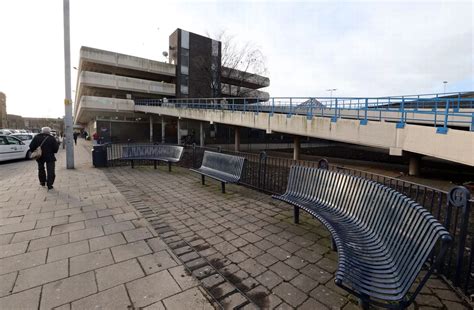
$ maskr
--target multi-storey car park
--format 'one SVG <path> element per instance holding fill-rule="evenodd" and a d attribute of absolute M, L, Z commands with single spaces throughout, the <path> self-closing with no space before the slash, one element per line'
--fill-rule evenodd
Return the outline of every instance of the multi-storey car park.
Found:
<path fill-rule="evenodd" d="M 84 127 L 91 134 L 96 131 L 105 140 L 122 141 L 130 139 L 137 140 L 148 140 L 152 136 L 162 136 L 152 132 L 150 125 L 157 129 L 161 127 L 161 123 L 167 123 L 165 127 L 168 136 L 176 137 L 177 127 L 177 120 L 155 117 L 150 114 L 136 113 L 133 100 L 144 98 L 166 100 L 174 98 L 195 98 L 236 97 L 243 96 L 268 100 L 269 94 L 258 89 L 270 86 L 269 78 L 236 69 L 221 66 L 221 42 L 183 30 L 178 29 L 169 36 L 169 62 L 162 62 L 83 46 L 80 51 L 75 103 L 75 123 Z M 191 124 L 183 132 L 199 129 L 199 124 Z"/>

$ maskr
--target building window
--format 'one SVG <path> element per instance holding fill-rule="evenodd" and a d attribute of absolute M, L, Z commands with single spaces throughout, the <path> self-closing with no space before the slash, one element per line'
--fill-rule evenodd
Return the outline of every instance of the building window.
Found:
<path fill-rule="evenodd" d="M 189 49 L 189 32 L 185 31 L 181 31 L 181 47 Z"/>

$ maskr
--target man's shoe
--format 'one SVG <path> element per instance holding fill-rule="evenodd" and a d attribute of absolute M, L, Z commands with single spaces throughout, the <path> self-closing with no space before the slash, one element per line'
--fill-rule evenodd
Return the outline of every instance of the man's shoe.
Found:
<path fill-rule="evenodd" d="M 48 190 L 50 190 L 54 188 L 52 185 L 48 185 L 47 188 L 48 186 Z"/>
<path fill-rule="evenodd" d="M 46 185 L 45 182 L 40 182 L 40 185 L 44 187 Z"/>

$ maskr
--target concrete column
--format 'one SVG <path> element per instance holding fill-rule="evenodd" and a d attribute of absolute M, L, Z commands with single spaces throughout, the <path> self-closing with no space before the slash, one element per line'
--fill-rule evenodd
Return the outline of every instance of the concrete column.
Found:
<path fill-rule="evenodd" d="M 240 127 L 236 126 L 234 128 L 235 140 L 234 138 L 235 146 L 235 150 L 236 152 L 240 152 Z"/>
<path fill-rule="evenodd" d="M 421 163 L 421 156 L 417 154 L 411 154 L 409 160 L 409 175 L 412 176 L 418 176 L 420 175 Z"/>
<path fill-rule="evenodd" d="M 301 150 L 300 137 L 298 136 L 294 136 L 294 148 L 293 159 L 295 160 L 299 160 L 300 158 L 300 148 Z"/>
<path fill-rule="evenodd" d="M 205 137 L 203 122 L 201 120 L 200 125 L 200 146 L 203 147 L 204 147 L 204 143 Z"/>
<path fill-rule="evenodd" d="M 177 122 L 177 141 L 178 139 L 177 143 L 178 145 L 182 144 L 180 142 L 180 120 L 178 117 Z"/>
<path fill-rule="evenodd" d="M 150 138 L 150 142 L 153 142 L 153 118 L 150 114 L 149 121 Z"/>
<path fill-rule="evenodd" d="M 165 143 L 165 128 L 166 124 L 164 118 L 164 116 L 162 116 L 161 121 L 161 142 L 164 143 Z"/>

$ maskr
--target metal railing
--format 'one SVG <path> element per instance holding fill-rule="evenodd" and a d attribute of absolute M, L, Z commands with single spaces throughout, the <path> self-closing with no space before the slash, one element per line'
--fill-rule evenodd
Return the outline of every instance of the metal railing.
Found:
<path fill-rule="evenodd" d="M 438 133 L 446 133 L 449 127 L 467 127 L 474 132 L 474 92 L 464 92 L 462 93 L 450 93 L 381 97 L 274 97 L 266 101 L 256 98 L 194 98 L 172 99 L 138 99 L 134 101 L 137 106 L 155 106 L 182 109 L 196 109 L 219 110 L 247 112 L 276 114 L 284 114 L 288 117 L 295 115 L 306 115 L 309 120 L 315 117 L 329 117 L 334 122 L 341 118 L 355 119 L 360 120 L 360 125 L 365 125 L 369 121 L 385 121 L 397 123 L 397 128 L 403 128 L 406 123 L 418 123 L 431 125 L 437 128 Z"/>
<path fill-rule="evenodd" d="M 474 206 L 474 199 L 469 200 L 463 207 L 454 208 L 448 204 L 448 192 L 423 185 L 360 170 L 330 164 L 329 169 L 368 179 L 381 183 L 402 193 L 417 202 L 433 214 L 440 222 L 444 224 L 453 237 L 454 241 L 451 245 L 443 265 L 438 272 L 456 291 L 466 297 L 474 293 L 474 213 L 470 213 L 470 208 Z M 219 148 L 198 147 L 194 145 L 186 148 L 182 159 L 178 165 L 187 168 L 198 168 L 201 164 L 203 156 L 205 150 L 218 151 L 233 155 L 243 156 L 246 160 L 240 183 L 245 186 L 271 194 L 283 194 L 286 189 L 290 168 L 294 165 L 300 165 L 308 167 L 318 167 L 319 163 L 314 161 L 298 160 L 269 156 L 264 151 L 258 154 L 241 152 L 223 151 Z M 128 161 L 121 160 L 121 150 L 123 146 L 129 144 L 109 144 L 107 150 L 107 157 L 109 166 L 118 166 L 129 165 Z M 152 161 L 143 161 L 140 163 L 153 165 Z"/>

